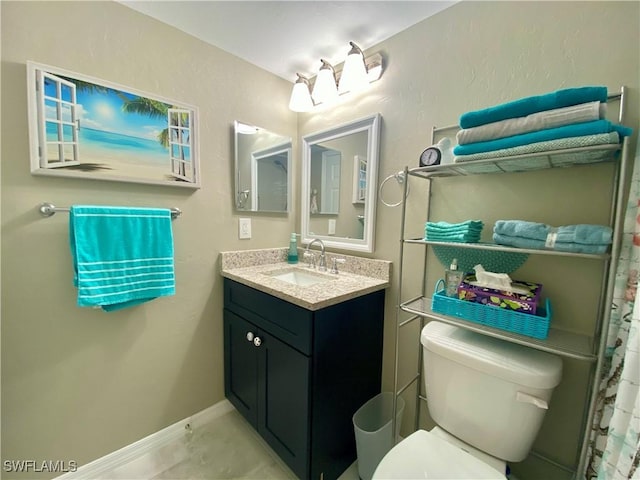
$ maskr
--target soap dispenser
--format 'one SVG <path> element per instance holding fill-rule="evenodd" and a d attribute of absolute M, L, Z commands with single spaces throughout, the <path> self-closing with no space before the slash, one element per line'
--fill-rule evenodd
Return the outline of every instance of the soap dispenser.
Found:
<path fill-rule="evenodd" d="M 459 285 L 463 280 L 464 272 L 458 270 L 457 259 L 454 258 L 451 262 L 449 269 L 445 270 L 445 292 L 448 297 L 453 297 L 457 296 L 457 289 Z"/>
<path fill-rule="evenodd" d="M 289 264 L 297 264 L 298 262 L 297 238 L 297 233 L 291 233 L 290 242 L 287 260 Z"/>

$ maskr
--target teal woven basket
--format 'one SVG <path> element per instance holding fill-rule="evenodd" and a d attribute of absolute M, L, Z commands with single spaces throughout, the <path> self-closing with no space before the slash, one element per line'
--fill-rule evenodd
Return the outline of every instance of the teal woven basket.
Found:
<path fill-rule="evenodd" d="M 444 290 L 437 290 L 443 281 L 439 279 L 432 300 L 432 310 L 437 313 L 459 318 L 483 325 L 539 339 L 547 339 L 551 316 L 551 302 L 547 299 L 544 307 L 539 307 L 536 314 L 524 313 L 506 309 L 496 306 L 486 305 L 469 301 L 460 300 L 454 297 L 446 296 Z"/>

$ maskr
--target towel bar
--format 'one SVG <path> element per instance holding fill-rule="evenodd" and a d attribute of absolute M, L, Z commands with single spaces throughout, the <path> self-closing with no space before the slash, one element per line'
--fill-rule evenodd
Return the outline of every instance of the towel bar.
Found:
<path fill-rule="evenodd" d="M 41 203 L 38 207 L 39 212 L 45 217 L 53 216 L 57 212 L 69 212 L 71 208 L 67 207 L 57 207 L 51 203 L 45 202 L 46 203 Z M 171 213 L 172 219 L 175 219 L 181 215 L 181 210 L 176 207 L 171 207 Z"/>

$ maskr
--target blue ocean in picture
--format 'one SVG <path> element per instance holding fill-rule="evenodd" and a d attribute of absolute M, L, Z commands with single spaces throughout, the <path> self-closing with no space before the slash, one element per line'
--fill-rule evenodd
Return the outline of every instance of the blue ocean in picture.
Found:
<path fill-rule="evenodd" d="M 142 162 L 150 164 L 169 166 L 169 150 L 161 145 L 158 140 L 137 137 L 111 132 L 87 128 L 80 128 L 79 136 L 80 162 L 88 162 L 109 163 L 109 159 L 135 164 Z M 47 122 L 47 141 L 55 141 L 57 137 L 55 124 Z"/>

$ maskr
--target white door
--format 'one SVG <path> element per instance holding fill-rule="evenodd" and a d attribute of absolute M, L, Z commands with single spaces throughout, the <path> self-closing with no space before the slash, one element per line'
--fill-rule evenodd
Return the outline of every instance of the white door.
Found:
<path fill-rule="evenodd" d="M 322 153 L 322 171 L 321 194 L 321 198 L 320 213 L 339 213 L 340 193 L 341 151 L 328 150 Z"/>

